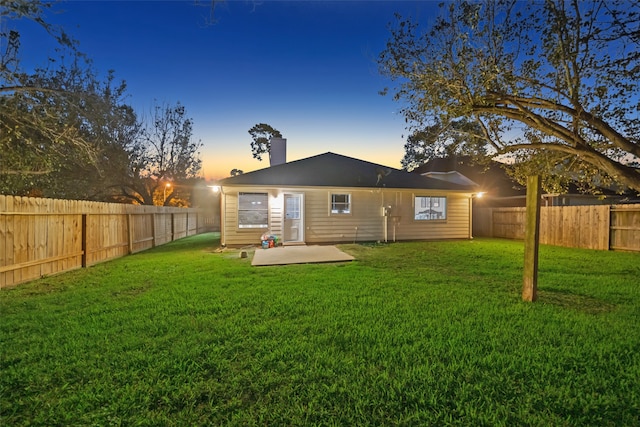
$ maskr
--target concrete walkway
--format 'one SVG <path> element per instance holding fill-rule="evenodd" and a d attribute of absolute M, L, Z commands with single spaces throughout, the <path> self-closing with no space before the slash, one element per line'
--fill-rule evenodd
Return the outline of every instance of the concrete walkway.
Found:
<path fill-rule="evenodd" d="M 281 265 L 291 264 L 310 263 L 342 262 L 354 260 L 354 257 L 343 252 L 334 246 L 320 246 L 316 245 L 312 246 L 306 246 L 284 246 L 266 249 L 256 248 L 251 265 L 256 266 Z"/>

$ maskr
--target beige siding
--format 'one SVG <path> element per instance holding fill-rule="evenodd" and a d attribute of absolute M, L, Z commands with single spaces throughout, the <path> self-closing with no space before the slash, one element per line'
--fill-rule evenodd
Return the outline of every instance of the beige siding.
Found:
<path fill-rule="evenodd" d="M 281 192 L 277 192 L 277 190 L 271 190 L 269 197 L 269 232 L 274 235 L 278 236 L 282 236 L 282 229 L 284 209 L 284 194 Z"/>
<path fill-rule="evenodd" d="M 221 229 L 221 244 L 231 246 L 256 245 L 260 244 L 261 236 L 267 232 L 280 236 L 282 232 L 282 222 L 283 200 L 282 193 L 277 189 L 270 189 L 258 187 L 236 187 L 232 188 L 226 187 L 223 190 L 223 200 L 222 207 L 223 211 Z M 268 193 L 269 206 L 269 228 L 253 229 L 239 229 L 237 212 L 238 204 L 238 193 L 243 192 Z"/>
<path fill-rule="evenodd" d="M 340 188 L 320 188 L 314 187 L 281 189 L 254 187 L 225 187 L 223 208 L 225 221 L 222 225 L 223 237 L 223 244 L 233 246 L 259 244 L 261 235 L 268 230 L 240 230 L 237 226 L 237 196 L 239 192 L 267 192 L 269 196 L 269 232 L 282 237 L 283 211 L 283 193 L 304 193 L 304 231 L 306 244 L 364 241 L 403 240 L 457 239 L 470 237 L 470 193 L 449 193 L 444 191 Z M 413 201 L 416 196 L 447 196 L 447 219 L 442 221 L 414 221 Z M 342 215 L 330 215 L 330 198 L 332 193 L 351 194 L 351 213 Z M 390 207 L 390 215 L 385 219 L 382 213 L 383 206 Z M 385 222 L 388 231 L 385 236 Z"/>
<path fill-rule="evenodd" d="M 404 194 L 402 209 L 403 213 L 396 228 L 396 240 L 415 240 L 452 239 L 469 238 L 470 225 L 469 204 L 469 195 L 419 192 L 419 193 L 408 192 Z M 421 196 L 447 196 L 447 219 L 440 221 L 420 221 L 414 220 L 413 201 L 414 194 Z"/>
<path fill-rule="evenodd" d="M 383 229 L 382 225 L 381 204 L 382 196 L 374 190 L 348 189 L 319 189 L 306 191 L 305 216 L 305 240 L 309 243 L 366 241 L 378 240 L 382 238 Z M 351 204 L 351 214 L 330 214 L 330 198 L 332 193 L 350 194 Z"/>

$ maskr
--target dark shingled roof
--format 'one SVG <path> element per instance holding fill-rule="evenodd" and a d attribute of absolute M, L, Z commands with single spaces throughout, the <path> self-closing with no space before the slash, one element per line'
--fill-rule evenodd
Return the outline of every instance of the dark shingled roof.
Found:
<path fill-rule="evenodd" d="M 481 191 L 486 192 L 493 197 L 508 197 L 526 195 L 526 189 L 520 185 L 507 174 L 503 164 L 493 161 L 486 165 L 476 164 L 470 156 L 454 156 L 446 158 L 435 158 L 430 160 L 412 171 L 412 173 L 440 172 L 457 171 L 478 184 Z"/>
<path fill-rule="evenodd" d="M 421 189 L 430 189 L 468 191 L 477 191 L 477 186 L 461 185 L 426 177 L 413 173 L 329 152 L 307 158 L 227 178 L 220 180 L 219 185 L 258 185 L 283 186 L 357 187 L 376 188 Z"/>

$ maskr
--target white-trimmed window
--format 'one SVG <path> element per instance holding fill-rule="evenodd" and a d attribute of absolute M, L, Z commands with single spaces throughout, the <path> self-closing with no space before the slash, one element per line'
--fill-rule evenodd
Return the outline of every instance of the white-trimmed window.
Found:
<path fill-rule="evenodd" d="M 339 194 L 331 194 L 331 203 L 330 210 L 331 214 L 351 214 L 351 198 L 350 194 Z"/>
<path fill-rule="evenodd" d="M 419 196 L 415 196 L 414 205 L 414 220 L 446 220 L 446 197 Z"/>
<path fill-rule="evenodd" d="M 268 228 L 268 193 L 238 193 L 238 228 Z"/>

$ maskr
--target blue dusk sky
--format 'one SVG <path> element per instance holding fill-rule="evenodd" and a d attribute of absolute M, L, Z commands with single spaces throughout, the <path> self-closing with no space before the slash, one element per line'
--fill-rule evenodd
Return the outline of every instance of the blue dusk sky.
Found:
<path fill-rule="evenodd" d="M 126 80 L 128 87 L 128 101 L 139 114 L 149 114 L 154 103 L 169 104 L 182 103 L 194 121 L 194 137 L 202 141 L 203 176 L 208 179 L 225 178 L 234 167 L 247 172 L 268 166 L 268 157 L 261 162 L 252 158 L 248 130 L 257 123 L 267 123 L 279 130 L 287 140 L 287 160 L 292 161 L 329 151 L 399 168 L 407 132 L 404 119 L 398 112 L 401 105 L 378 92 L 392 84 L 379 74 L 376 59 L 389 38 L 388 24 L 395 21 L 394 12 L 429 23 L 438 12 L 438 1 L 263 1 L 227 0 L 216 5 L 213 24 L 208 26 L 209 4 L 206 0 L 196 1 L 61 1 L 53 7 L 57 13 L 47 13 L 47 21 L 60 26 L 79 42 L 80 50 L 88 55 L 103 77 L 112 68 L 118 80 Z M 55 52 L 56 44 L 38 25 L 23 20 L 2 23 L 11 28 L 18 28 L 22 35 L 23 66 L 43 65 Z"/>

